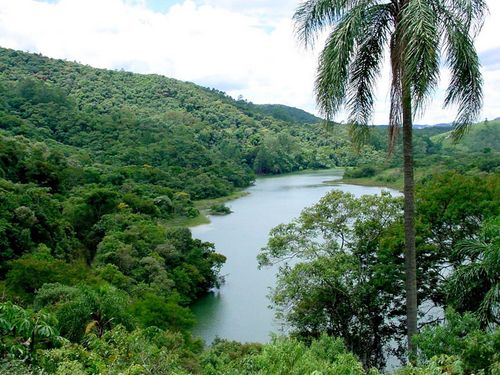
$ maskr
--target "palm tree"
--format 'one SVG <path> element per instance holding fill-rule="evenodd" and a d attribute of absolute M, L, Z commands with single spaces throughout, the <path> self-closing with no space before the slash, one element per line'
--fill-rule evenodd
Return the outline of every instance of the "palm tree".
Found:
<path fill-rule="evenodd" d="M 405 261 L 408 348 L 410 356 L 416 352 L 411 338 L 417 331 L 417 289 L 416 276 L 414 178 L 413 165 L 412 134 L 413 117 L 422 113 L 439 80 L 441 53 L 451 73 L 451 78 L 444 105 L 448 107 L 455 104 L 459 109 L 454 125 L 456 139 L 460 138 L 479 114 L 482 104 L 482 80 L 479 61 L 473 42 L 474 38 L 480 30 L 487 10 L 485 0 L 308 0 L 301 4 L 294 14 L 297 35 L 307 48 L 312 45 L 327 27 L 331 29 L 319 58 L 315 88 L 318 106 L 327 122 L 331 122 L 336 114 L 344 107 L 349 113 L 349 120 L 354 141 L 359 142 L 366 138 L 374 107 L 374 87 L 382 68 L 386 51 L 388 51 L 392 76 L 390 95 L 389 138 L 389 153 L 393 148 L 401 127 L 403 131 Z"/>

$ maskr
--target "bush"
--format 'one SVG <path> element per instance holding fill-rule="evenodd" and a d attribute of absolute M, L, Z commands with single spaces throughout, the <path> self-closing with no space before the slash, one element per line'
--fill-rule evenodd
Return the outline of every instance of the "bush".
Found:
<path fill-rule="evenodd" d="M 377 172 L 377 171 L 374 167 L 368 166 L 364 166 L 362 167 L 351 169 L 349 169 L 345 171 L 344 176 L 348 178 L 363 178 L 370 177 L 374 176 Z"/>
<path fill-rule="evenodd" d="M 364 375 L 365 373 L 361 364 L 355 356 L 347 351 L 341 339 L 329 337 L 323 334 L 318 340 L 314 340 L 310 346 L 293 338 L 274 338 L 271 343 L 263 346 L 256 344 L 241 344 L 224 340 L 216 341 L 211 348 L 205 355 L 202 361 L 204 368 L 204 373 L 208 375 L 229 374 L 289 375 L 315 374 L 344 375 Z"/>
<path fill-rule="evenodd" d="M 209 210 L 209 213 L 212 215 L 226 215 L 232 213 L 231 209 L 223 204 L 218 204 L 220 205 L 212 205 Z"/>
<path fill-rule="evenodd" d="M 453 356 L 459 359 L 463 366 L 464 372 L 468 374 L 477 373 L 494 374 L 493 369 L 497 366 L 500 359 L 500 330 L 497 328 L 491 331 L 484 331 L 480 329 L 480 324 L 477 318 L 471 314 L 465 314 L 462 316 L 450 309 L 446 313 L 446 320 L 444 324 L 423 329 L 421 333 L 414 338 L 421 354 L 421 360 L 426 363 L 434 358 L 446 356 Z"/>

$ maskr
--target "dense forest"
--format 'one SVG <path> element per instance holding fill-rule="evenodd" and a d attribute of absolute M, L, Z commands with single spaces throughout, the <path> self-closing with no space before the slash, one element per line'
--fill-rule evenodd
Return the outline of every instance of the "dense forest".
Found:
<path fill-rule="evenodd" d="M 386 344 L 393 338 L 401 339 L 403 318 L 401 200 L 384 196 L 358 199 L 333 192 L 292 222 L 275 228 L 259 259 L 263 267 L 293 255 L 298 259 L 294 267 L 283 268 L 272 296 L 275 306 L 292 328 L 290 338 L 275 338 L 269 345 L 247 344 L 218 340 L 208 348 L 189 332 L 194 323 L 191 304 L 223 281 L 218 272 L 226 259 L 212 245 L 193 238 L 188 228 L 175 225 L 179 219 L 198 217 L 200 200 L 223 197 L 251 185 L 258 175 L 337 167 L 347 168 L 346 177 L 357 182 L 399 186 L 401 178 L 401 144 L 388 158 L 386 129 L 375 127 L 365 145 L 354 148 L 346 126 L 324 127 L 319 118 L 298 109 L 279 105 L 256 105 L 244 100 L 235 100 L 222 92 L 159 76 L 99 69 L 0 47 L 0 373 L 109 374 L 203 373 L 208 374 L 352 374 L 377 373 L 384 368 Z M 491 121 L 475 126 L 459 146 L 450 141 L 445 127 L 416 130 L 414 143 L 418 180 L 418 247 L 421 299 L 447 310 L 445 325 L 428 325 L 417 338 L 422 357 L 422 368 L 402 368 L 401 374 L 466 374 L 480 371 L 491 375 L 499 372 L 500 337 L 498 331 L 499 167 L 499 122 Z M 309 244 L 298 252 L 297 244 Z M 337 246 L 341 237 L 346 246 Z"/>

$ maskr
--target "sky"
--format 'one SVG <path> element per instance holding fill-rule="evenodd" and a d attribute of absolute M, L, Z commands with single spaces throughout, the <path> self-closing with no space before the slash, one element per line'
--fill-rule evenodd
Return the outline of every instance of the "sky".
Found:
<path fill-rule="evenodd" d="M 219 89 L 236 98 L 240 96 L 255 103 L 277 103 L 298 107 L 317 114 L 313 90 L 317 59 L 322 46 L 319 42 L 314 50 L 305 50 L 294 36 L 292 15 L 301 1 L 296 0 L 32 0 L 0 0 L 0 46 L 42 54 L 46 56 L 80 62 L 95 67 L 131 71 L 141 73 L 154 73 Z M 500 117 L 500 35 L 497 30 L 500 23 L 500 0 L 486 0 L 491 11 L 475 43 L 481 60 L 484 79 L 484 106 L 481 119 Z M 449 74 L 443 69 L 441 82 L 424 115 L 416 119 L 417 124 L 430 124 L 454 121 L 454 111 L 441 108 Z M 373 124 L 384 124 L 388 122 L 389 94 L 389 71 L 387 66 L 382 73 L 376 91 L 376 102 Z M 345 121 L 346 113 L 340 113 L 336 120 Z"/>

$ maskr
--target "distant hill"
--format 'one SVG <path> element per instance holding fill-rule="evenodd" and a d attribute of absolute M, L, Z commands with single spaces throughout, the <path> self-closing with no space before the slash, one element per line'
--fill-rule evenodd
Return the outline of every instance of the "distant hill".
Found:
<path fill-rule="evenodd" d="M 321 123 L 322 119 L 312 114 L 301 109 L 280 104 L 255 104 L 249 101 L 241 99 L 234 101 L 224 93 L 212 89 L 212 91 L 218 92 L 222 98 L 229 99 L 233 105 L 234 105 L 244 113 L 251 116 L 258 114 L 265 115 L 284 122 L 296 124 L 316 124 Z"/>
<path fill-rule="evenodd" d="M 262 112 L 277 119 L 287 122 L 309 124 L 314 124 L 318 123 L 322 121 L 322 119 L 316 116 L 301 109 L 296 108 L 278 104 L 264 104 L 262 105 L 255 105 L 256 108 Z"/>
<path fill-rule="evenodd" d="M 441 143 L 444 148 L 451 148 L 464 151 L 477 152 L 481 152 L 487 150 L 496 151 L 500 151 L 500 120 L 495 120 L 493 121 L 487 121 L 472 125 L 466 135 L 458 143 L 454 143 L 451 138 L 451 131 L 436 135 L 430 138 L 432 141 Z"/>
<path fill-rule="evenodd" d="M 417 129 L 436 128 L 450 128 L 454 125 L 451 123 L 437 123 L 439 124 L 425 125 L 419 124 L 415 124 L 413 127 Z"/>
<path fill-rule="evenodd" d="M 452 123 L 437 123 L 439 124 L 434 124 L 430 125 L 426 124 L 413 124 L 413 129 L 421 130 L 426 129 L 437 129 L 437 128 L 441 129 L 445 129 L 449 128 L 450 131 L 452 127 Z M 377 127 L 386 128 L 389 126 L 387 125 L 383 124 L 385 125 L 377 125 Z"/>

